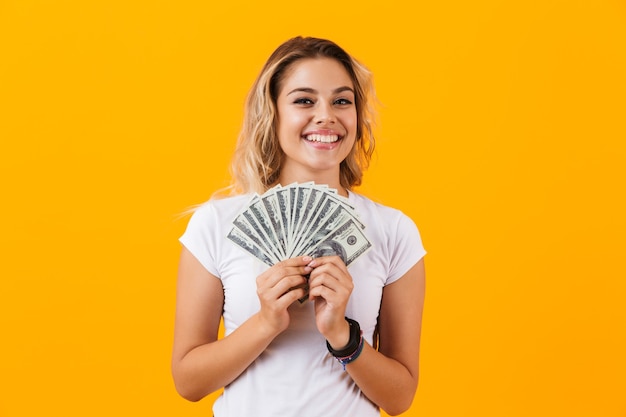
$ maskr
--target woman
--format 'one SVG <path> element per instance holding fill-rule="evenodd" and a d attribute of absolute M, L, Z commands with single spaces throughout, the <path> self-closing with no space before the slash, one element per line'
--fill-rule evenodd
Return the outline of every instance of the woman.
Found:
<path fill-rule="evenodd" d="M 359 184 L 373 151 L 370 103 L 373 94 L 370 73 L 336 44 L 327 40 L 297 37 L 282 44 L 269 58 L 248 95 L 244 124 L 233 160 L 234 196 L 209 201 L 195 212 L 181 240 L 183 247 L 180 261 L 172 371 L 177 390 L 185 398 L 194 402 L 225 386 L 224 392 L 214 404 L 215 417 L 270 416 L 379 416 L 381 408 L 393 416 L 410 408 L 417 386 L 421 319 L 424 296 L 424 251 L 416 226 L 406 215 L 350 191 Z M 354 206 L 373 246 L 348 268 L 340 256 L 298 256 L 269 266 L 259 262 L 226 239 L 233 220 L 248 203 L 253 192 L 262 193 L 274 186 L 313 181 L 334 188 Z M 224 318 L 225 336 L 218 340 L 220 319 Z"/>

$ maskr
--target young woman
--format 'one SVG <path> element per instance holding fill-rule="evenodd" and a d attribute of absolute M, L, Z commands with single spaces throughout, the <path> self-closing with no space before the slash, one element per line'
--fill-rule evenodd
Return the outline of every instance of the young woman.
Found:
<path fill-rule="evenodd" d="M 409 218 L 397 210 L 378 204 L 350 190 L 360 184 L 374 147 L 371 125 L 371 100 L 373 93 L 369 71 L 337 45 L 328 40 L 296 37 L 282 44 L 269 58 L 248 95 L 244 123 L 232 164 L 234 196 L 213 199 L 196 210 L 181 240 L 183 246 L 179 270 L 172 370 L 177 391 L 185 398 L 194 402 L 225 386 L 224 393 L 214 402 L 215 417 L 276 416 L 322 417 L 345 416 L 379 416 L 381 408 L 393 416 L 409 409 L 417 388 L 421 320 L 424 295 L 424 251 L 417 228 Z M 253 193 L 262 193 L 274 186 L 312 181 L 336 189 L 355 209 L 373 247 L 347 267 L 341 256 L 298 256 L 267 266 L 226 239 L 234 219 L 248 204 Z M 226 336 L 218 340 L 218 330 L 223 317 Z"/>

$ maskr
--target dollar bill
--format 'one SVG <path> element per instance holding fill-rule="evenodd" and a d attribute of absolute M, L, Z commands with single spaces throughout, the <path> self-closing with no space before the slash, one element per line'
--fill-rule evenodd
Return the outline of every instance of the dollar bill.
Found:
<path fill-rule="evenodd" d="M 248 222 L 256 234 L 262 238 L 264 245 L 268 249 L 272 256 L 278 259 L 284 259 L 284 255 L 280 249 L 276 239 L 273 234 L 270 223 L 269 217 L 265 211 L 260 201 L 260 197 L 256 196 L 250 204 L 247 210 L 242 213 L 243 216 Z"/>
<path fill-rule="evenodd" d="M 325 198 L 314 219 L 313 218 L 307 228 L 294 243 L 294 247 L 291 254 L 293 258 L 296 254 L 302 251 L 302 245 L 311 245 L 313 241 L 317 240 L 318 241 L 332 231 L 322 232 L 318 231 L 325 225 L 333 225 L 333 221 L 337 216 L 336 210 L 341 206 L 334 200 L 332 199 Z"/>
<path fill-rule="evenodd" d="M 279 251 L 282 257 L 286 256 L 286 252 L 287 238 L 284 233 L 280 209 L 276 195 L 276 189 L 274 191 L 267 193 L 259 198 L 268 217 L 271 228 L 272 241 L 276 244 Z M 261 214 L 259 209 L 258 213 Z"/>
<path fill-rule="evenodd" d="M 269 266 L 273 266 L 276 262 L 268 257 L 264 251 L 259 247 L 250 241 L 249 237 L 240 230 L 234 227 L 229 233 L 227 237 L 230 240 L 246 251 L 248 252 Z"/>
<path fill-rule="evenodd" d="M 306 207 L 305 203 L 311 191 L 310 184 L 301 184 L 297 189 L 295 197 L 295 201 L 292 207 L 291 232 L 291 236 L 290 236 L 292 243 L 297 237 L 297 232 L 300 227 L 300 221 Z"/>
<path fill-rule="evenodd" d="M 324 191 L 319 189 L 312 188 L 309 194 L 306 202 L 303 208 L 299 223 L 296 227 L 290 248 L 290 253 L 294 253 L 297 249 L 298 245 L 301 240 L 306 238 L 307 233 L 315 216 L 319 215 L 317 210 L 324 199 Z"/>
<path fill-rule="evenodd" d="M 280 188 L 275 191 L 275 196 L 281 218 L 281 224 L 283 229 L 283 233 L 285 238 L 285 248 L 287 253 L 289 253 L 289 244 L 290 228 L 289 228 L 291 216 L 290 215 L 291 209 L 290 190 L 288 189 Z"/>
<path fill-rule="evenodd" d="M 241 232 L 247 241 L 249 246 L 255 247 L 262 251 L 265 257 L 276 262 L 280 261 L 281 258 L 273 252 L 272 248 L 264 238 L 264 237 L 257 232 L 258 228 L 256 228 L 250 224 L 246 217 L 242 214 L 236 218 L 233 222 L 234 227 L 233 230 L 237 229 Z M 237 234 L 237 238 L 241 239 L 242 235 Z"/>
<path fill-rule="evenodd" d="M 233 221 L 233 227 L 228 236 L 229 240 L 270 266 L 282 260 L 302 255 L 325 256 L 330 254 L 339 255 L 347 265 L 351 263 L 372 246 L 365 234 L 365 226 L 359 219 L 356 211 L 347 198 L 340 196 L 336 190 L 324 185 L 310 183 L 296 183 L 285 186 L 277 185 L 261 195 L 255 194 L 244 209 Z"/>
<path fill-rule="evenodd" d="M 357 258 L 371 248 L 372 245 L 363 232 L 363 230 L 354 220 L 350 219 L 324 238 L 314 247 L 310 249 L 305 253 L 314 257 L 336 255 L 340 256 L 344 263 L 348 266 Z"/>

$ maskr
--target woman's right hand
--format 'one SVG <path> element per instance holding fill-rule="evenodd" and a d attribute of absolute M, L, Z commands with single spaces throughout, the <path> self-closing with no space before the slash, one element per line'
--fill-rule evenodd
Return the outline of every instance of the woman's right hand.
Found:
<path fill-rule="evenodd" d="M 259 313 L 259 318 L 266 327 L 267 331 L 275 335 L 279 334 L 288 327 L 290 319 L 287 308 L 295 301 L 306 296 L 308 283 L 306 277 L 313 269 L 307 265 L 313 260 L 308 256 L 293 258 L 279 262 L 257 277 L 257 293 L 261 306 Z"/>

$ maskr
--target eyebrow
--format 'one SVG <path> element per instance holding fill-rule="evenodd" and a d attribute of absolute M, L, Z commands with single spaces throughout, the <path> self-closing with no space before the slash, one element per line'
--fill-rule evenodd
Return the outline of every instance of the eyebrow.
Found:
<path fill-rule="evenodd" d="M 288 94 L 287 92 L 287 96 L 292 94 L 294 93 L 303 92 L 307 93 L 314 94 L 318 93 L 318 91 L 312 88 L 305 87 L 301 87 L 291 90 Z M 353 93 L 354 95 L 354 91 L 353 88 L 347 86 L 343 86 L 337 88 L 333 90 L 332 94 L 337 94 L 345 91 L 349 91 Z"/>

